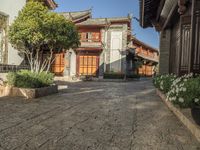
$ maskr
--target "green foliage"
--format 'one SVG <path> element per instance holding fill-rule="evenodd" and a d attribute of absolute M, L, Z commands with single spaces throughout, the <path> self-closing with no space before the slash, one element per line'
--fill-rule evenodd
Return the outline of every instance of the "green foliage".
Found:
<path fill-rule="evenodd" d="M 167 94 L 167 100 L 171 101 L 174 104 L 184 108 L 188 107 L 192 107 L 194 105 L 200 105 L 200 77 L 192 77 L 192 75 L 187 75 L 180 77 L 175 80 L 174 81 L 171 87 L 171 89 Z"/>
<path fill-rule="evenodd" d="M 78 32 L 75 26 L 71 21 L 67 21 L 64 16 L 58 14 L 53 12 L 49 12 L 44 19 L 43 23 L 44 26 L 43 31 L 44 29 L 45 39 L 45 44 L 46 44 L 51 48 L 56 48 L 57 50 L 64 49 L 74 48 L 78 47 L 79 43 L 79 37 Z"/>
<path fill-rule="evenodd" d="M 48 70 L 52 60 L 53 51 L 57 51 L 66 50 L 76 47 L 80 44 L 78 32 L 75 26 L 72 22 L 65 19 L 65 17 L 54 12 L 50 12 L 47 7 L 45 7 L 42 3 L 38 2 L 29 1 L 24 8 L 20 11 L 18 16 L 10 27 L 9 30 L 9 39 L 12 45 L 21 53 L 25 55 L 28 59 L 32 71 L 41 72 L 45 67 Z M 48 58 L 46 58 L 46 61 L 40 62 L 42 60 L 38 57 L 44 50 L 40 47 L 45 47 L 46 50 L 49 50 L 49 53 L 47 53 Z M 46 62 L 43 64 L 41 63 Z"/>
<path fill-rule="evenodd" d="M 53 83 L 53 79 L 54 75 L 51 73 L 42 72 L 38 74 L 39 73 L 35 73 L 28 70 L 21 70 L 17 72 L 9 72 L 7 76 L 7 81 L 8 85 L 23 88 L 39 88 L 48 86 L 52 84 Z"/>
<path fill-rule="evenodd" d="M 122 73 L 111 72 L 108 72 L 104 73 L 104 78 L 107 79 L 123 79 L 125 75 Z"/>
<path fill-rule="evenodd" d="M 45 41 L 45 35 L 43 29 L 43 22 L 46 17 L 46 14 L 48 14 L 48 8 L 43 6 L 41 3 L 35 2 L 28 2 L 24 8 L 20 11 L 18 16 L 14 22 L 10 27 L 9 30 L 9 39 L 12 45 L 16 47 L 19 50 L 24 51 L 22 50 L 27 49 L 30 51 L 40 46 L 43 41 Z"/>
<path fill-rule="evenodd" d="M 176 78 L 176 76 L 172 75 L 168 75 L 168 74 L 166 75 L 160 75 L 153 78 L 153 84 L 154 84 L 156 88 L 160 89 L 163 93 L 167 93 L 170 89 L 173 82 Z"/>
<path fill-rule="evenodd" d="M 135 61 L 134 65 L 136 70 L 142 67 L 143 63 L 143 61 L 139 59 L 140 60 Z"/>
<path fill-rule="evenodd" d="M 177 105 L 182 108 L 187 108 L 196 105 L 200 106 L 200 78 L 199 76 L 195 76 L 192 74 L 188 74 L 180 77 L 177 77 L 173 75 L 162 75 L 156 76 L 153 80 L 153 82 L 156 88 L 157 88 L 165 93 L 167 97 L 168 98 L 166 99 L 175 105 Z"/>
<path fill-rule="evenodd" d="M 10 27 L 9 34 L 10 42 L 20 50 L 21 49 L 27 49 L 32 50 L 32 48 L 35 48 L 42 47 L 40 46 L 46 44 L 55 48 L 59 47 L 60 48 L 67 49 L 73 47 L 77 47 L 79 44 L 79 38 L 77 30 L 74 24 L 70 21 L 66 20 L 64 16 L 58 14 L 53 12 L 50 12 L 47 7 L 43 6 L 42 3 L 29 1 L 26 5 L 20 12 L 19 15 L 14 22 Z M 53 50 L 57 50 L 59 49 L 55 49 Z"/>
<path fill-rule="evenodd" d="M 135 78 L 137 79 L 141 77 L 139 74 L 129 74 L 131 75 L 126 75 L 126 78 L 132 78 L 130 79 Z"/>

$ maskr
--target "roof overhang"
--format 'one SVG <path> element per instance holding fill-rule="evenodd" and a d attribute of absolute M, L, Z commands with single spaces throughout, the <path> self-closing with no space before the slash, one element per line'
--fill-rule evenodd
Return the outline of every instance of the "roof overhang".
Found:
<path fill-rule="evenodd" d="M 152 51 L 154 51 L 158 53 L 159 53 L 158 49 L 154 48 L 151 46 L 141 41 L 134 37 L 132 37 L 132 40 L 133 44 L 136 44 L 143 47 L 148 49 Z"/>
<path fill-rule="evenodd" d="M 160 31 L 165 29 L 169 26 L 170 26 L 171 19 L 179 13 L 179 15 L 183 15 L 185 13 L 187 4 L 190 1 L 188 0 L 140 0 L 140 25 L 144 28 L 151 27 L 155 27 L 157 31 Z"/>
<path fill-rule="evenodd" d="M 58 6 L 54 0 L 45 0 L 45 3 L 49 9 L 55 9 L 57 6 L 58 8 Z"/>
<path fill-rule="evenodd" d="M 158 63 L 158 61 L 159 60 L 155 59 L 148 57 L 144 56 L 146 55 L 136 54 L 136 57 L 138 57 L 144 60 L 156 63 Z"/>
<path fill-rule="evenodd" d="M 160 2 L 160 0 L 140 0 L 140 24 L 143 28 L 152 27 L 153 27 L 153 23 L 152 22 L 156 17 L 157 12 Z"/>

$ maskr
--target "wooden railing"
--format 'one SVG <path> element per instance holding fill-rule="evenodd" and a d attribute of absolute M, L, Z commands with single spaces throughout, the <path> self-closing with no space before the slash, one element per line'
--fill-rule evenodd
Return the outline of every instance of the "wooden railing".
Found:
<path fill-rule="evenodd" d="M 0 64 L 0 73 L 5 73 L 9 72 L 16 71 L 23 69 L 30 69 L 29 66 L 25 65 L 21 65 L 17 66 L 19 65 L 14 65 Z"/>
<path fill-rule="evenodd" d="M 81 46 L 79 47 L 102 47 L 102 43 L 100 42 L 81 42 Z"/>
<path fill-rule="evenodd" d="M 147 59 L 148 59 L 158 62 L 158 58 L 159 58 L 157 54 L 154 52 L 149 51 L 145 50 L 141 49 L 143 48 L 140 48 L 136 49 L 136 54 Z"/>

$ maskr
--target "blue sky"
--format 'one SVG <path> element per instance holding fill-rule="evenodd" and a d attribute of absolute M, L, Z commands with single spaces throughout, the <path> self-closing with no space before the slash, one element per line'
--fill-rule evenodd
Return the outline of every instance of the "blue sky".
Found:
<path fill-rule="evenodd" d="M 60 12 L 76 11 L 85 10 L 92 8 L 92 12 L 93 18 L 105 17 L 121 17 L 126 16 L 129 14 L 127 13 L 132 13 L 135 17 L 139 18 L 139 0 L 55 0 L 56 2 L 59 6 L 55 11 Z M 150 45 L 156 48 L 160 47 L 159 46 L 159 34 L 153 28 L 149 28 L 145 29 L 141 28 L 136 20 L 133 20 L 132 25 L 132 30 L 133 30 L 132 34 L 135 34 L 137 38 Z"/>

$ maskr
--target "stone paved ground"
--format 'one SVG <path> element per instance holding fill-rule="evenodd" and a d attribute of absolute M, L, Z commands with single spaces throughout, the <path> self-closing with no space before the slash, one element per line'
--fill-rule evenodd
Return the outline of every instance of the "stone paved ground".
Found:
<path fill-rule="evenodd" d="M 30 101 L 25 100 L 21 98 L 0 98 L 0 150 L 51 150 L 168 150 L 191 150 L 199 149 L 200 145 L 190 133 L 165 106 L 159 98 L 155 95 L 155 91 L 150 81 L 136 81 L 134 82 L 123 82 L 119 83 L 109 82 L 97 82 L 69 83 L 69 90 L 63 90 L 58 94 Z"/>

